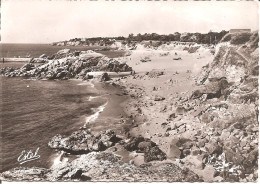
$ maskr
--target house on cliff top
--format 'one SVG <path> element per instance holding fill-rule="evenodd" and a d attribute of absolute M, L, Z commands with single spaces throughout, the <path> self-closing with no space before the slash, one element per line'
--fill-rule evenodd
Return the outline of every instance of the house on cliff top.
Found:
<path fill-rule="evenodd" d="M 229 33 L 238 33 L 247 32 L 251 32 L 251 29 L 230 29 Z"/>

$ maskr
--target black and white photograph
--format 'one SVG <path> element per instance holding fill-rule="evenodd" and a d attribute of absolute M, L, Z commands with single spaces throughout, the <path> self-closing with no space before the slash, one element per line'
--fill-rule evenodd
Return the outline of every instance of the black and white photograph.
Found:
<path fill-rule="evenodd" d="M 259 98 L 258 82 L 259 74 L 259 1 L 211 1 L 95 0 L 1 0 L 0 43 L 0 183 L 19 182 L 171 182 L 241 182 L 258 182 Z"/>

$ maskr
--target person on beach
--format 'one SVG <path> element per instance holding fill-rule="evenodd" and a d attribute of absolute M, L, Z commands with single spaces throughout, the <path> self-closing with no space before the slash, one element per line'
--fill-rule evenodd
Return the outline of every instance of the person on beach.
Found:
<path fill-rule="evenodd" d="M 4 62 L 4 57 L 3 59 L 3 64 Z"/>

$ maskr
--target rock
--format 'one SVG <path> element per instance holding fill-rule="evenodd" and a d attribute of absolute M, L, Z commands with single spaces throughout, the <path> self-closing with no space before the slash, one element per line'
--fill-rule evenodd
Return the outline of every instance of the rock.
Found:
<path fill-rule="evenodd" d="M 167 132 L 163 135 L 166 137 L 169 137 L 170 133 L 169 135 L 169 132 Z"/>
<path fill-rule="evenodd" d="M 172 59 L 174 60 L 181 60 L 181 57 L 176 57 L 174 58 Z"/>
<path fill-rule="evenodd" d="M 72 52 L 68 49 L 64 49 L 59 51 L 51 57 L 45 57 L 45 55 L 42 55 L 42 58 L 35 58 L 31 59 L 30 63 L 29 63 L 18 69 L 14 71 L 5 71 L 7 76 L 13 77 L 16 76 L 34 77 L 41 78 L 41 73 L 44 72 L 47 79 L 51 80 L 58 79 L 78 78 L 81 79 L 91 79 L 86 76 L 87 72 L 96 71 L 100 71 L 123 72 L 132 72 L 132 68 L 126 64 L 121 62 L 117 59 L 111 59 L 101 54 L 90 51 L 78 51 Z M 31 63 L 46 63 L 44 64 L 35 66 Z M 103 80 L 108 80 L 107 75 Z M 59 69 L 62 68 L 62 70 Z"/>
<path fill-rule="evenodd" d="M 179 138 L 177 142 L 176 142 L 176 146 L 181 147 L 185 146 L 185 148 L 189 147 L 185 145 L 189 145 L 189 146 L 193 144 L 190 142 L 193 142 L 189 139 L 183 138 Z M 175 141 L 177 140 L 173 140 Z"/>
<path fill-rule="evenodd" d="M 63 50 L 59 50 L 57 53 L 57 55 L 59 55 L 68 54 L 70 51 L 70 49 L 61 49 Z"/>
<path fill-rule="evenodd" d="M 234 136 L 230 136 L 230 139 L 232 143 L 237 144 L 238 144 L 240 140 L 236 137 Z"/>
<path fill-rule="evenodd" d="M 68 72 L 66 71 L 62 71 L 56 75 L 57 80 L 58 79 L 61 79 L 65 77 L 66 77 Z"/>
<path fill-rule="evenodd" d="M 141 150 L 139 151 L 144 152 L 146 150 L 152 149 L 150 148 L 156 145 L 154 142 L 150 141 L 142 141 L 144 142 L 140 142 L 138 145 L 138 150 Z"/>
<path fill-rule="evenodd" d="M 47 55 L 45 54 L 43 54 L 38 57 L 40 58 L 47 58 Z"/>
<path fill-rule="evenodd" d="M 194 146 L 191 148 L 191 153 L 193 156 L 200 155 L 201 151 L 198 147 Z"/>
<path fill-rule="evenodd" d="M 161 101 L 165 100 L 165 98 L 160 96 L 156 95 L 154 99 L 154 101 Z"/>
<path fill-rule="evenodd" d="M 176 117 L 175 113 L 173 113 L 169 115 L 168 120 L 173 120 L 175 117 L 176 119 Z"/>
<path fill-rule="evenodd" d="M 176 121 L 178 122 L 175 122 L 174 126 L 177 128 L 181 127 L 182 126 L 186 125 L 186 122 L 180 121 Z"/>
<path fill-rule="evenodd" d="M 253 127 L 251 130 L 254 132 L 258 132 L 259 130 L 260 129 L 256 126 L 257 127 Z"/>
<path fill-rule="evenodd" d="M 132 181 L 147 182 L 155 181 L 181 182 L 179 181 L 188 182 L 200 182 L 201 180 L 198 176 L 191 171 L 187 169 L 182 169 L 176 165 L 171 163 L 161 163 L 147 164 L 143 167 L 138 167 L 133 164 L 123 162 L 121 157 L 111 153 L 101 152 L 93 152 L 91 153 L 82 155 L 75 159 L 71 161 L 66 162 L 55 165 L 50 169 L 36 168 L 29 169 L 23 168 L 18 168 L 8 171 L 1 173 L 1 180 L 18 181 L 72 181 L 75 179 L 82 181 L 88 180 L 95 181 Z"/>
<path fill-rule="evenodd" d="M 0 180 L 4 181 L 40 181 L 44 181 L 45 179 L 44 177 L 48 171 L 48 169 L 35 167 L 29 168 L 22 167 L 18 167 L 18 168 L 11 169 L 10 171 L 6 171 L 2 173 L 0 178 L 5 178 Z"/>
<path fill-rule="evenodd" d="M 149 74 L 147 74 L 150 78 L 154 78 L 158 77 L 162 75 L 164 75 L 164 71 L 162 70 L 154 69 L 151 71 L 147 73 Z"/>
<path fill-rule="evenodd" d="M 138 155 L 138 156 L 134 158 L 134 163 L 137 167 L 138 166 L 145 164 L 144 157 L 143 155 Z"/>
<path fill-rule="evenodd" d="M 221 135 L 221 139 L 226 140 L 228 137 L 229 139 L 230 133 L 230 132 L 226 130 L 223 130 L 222 134 Z"/>
<path fill-rule="evenodd" d="M 29 71 L 35 68 L 35 65 L 31 64 L 33 63 L 28 63 L 24 65 L 23 65 L 20 70 L 23 71 Z"/>
<path fill-rule="evenodd" d="M 206 85 L 202 87 L 198 90 L 194 91 L 191 97 L 192 98 L 194 99 L 199 98 L 204 94 L 208 95 L 207 96 L 206 99 L 218 98 L 222 96 L 224 94 L 224 90 L 229 86 L 229 84 L 225 77 L 221 77 L 213 82 L 210 82 Z"/>
<path fill-rule="evenodd" d="M 102 82 L 109 81 L 110 79 L 110 78 L 108 74 L 109 73 L 103 73 L 100 78 L 101 83 Z"/>
<path fill-rule="evenodd" d="M 226 160 L 229 162 L 231 162 L 237 165 L 241 165 L 243 163 L 244 157 L 239 153 L 237 153 L 233 151 L 230 149 L 226 149 L 225 152 Z"/>
<path fill-rule="evenodd" d="M 146 140 L 142 137 L 141 136 L 137 137 L 133 137 L 129 140 L 130 141 L 124 144 L 124 148 L 129 151 L 134 151 L 139 149 L 138 147 L 139 143 L 144 141 Z"/>
<path fill-rule="evenodd" d="M 242 139 L 240 143 L 240 146 L 243 147 L 247 145 L 248 141 L 246 139 Z"/>
<path fill-rule="evenodd" d="M 82 169 L 75 169 L 73 170 L 64 176 L 66 178 L 67 177 L 71 179 L 80 179 L 82 176 Z"/>
<path fill-rule="evenodd" d="M 213 181 L 214 182 L 223 182 L 225 180 L 220 176 L 218 176 L 214 178 Z"/>
<path fill-rule="evenodd" d="M 215 168 L 211 165 L 206 165 L 203 171 L 203 178 L 205 182 L 212 182 L 214 179 L 214 175 L 215 177 L 216 172 Z"/>
<path fill-rule="evenodd" d="M 197 145 L 199 148 L 204 147 L 207 141 L 204 139 L 199 139 L 197 143 Z"/>
<path fill-rule="evenodd" d="M 54 136 L 50 142 L 49 141 L 48 146 L 52 148 L 57 149 L 63 150 L 72 154 L 84 154 L 93 151 L 102 151 L 108 148 L 113 146 L 115 143 L 120 141 L 121 139 L 117 137 L 113 131 L 109 130 L 102 132 L 96 136 L 85 130 L 78 130 L 80 131 L 73 132 L 70 136 L 66 137 L 59 135 Z"/>
<path fill-rule="evenodd" d="M 84 80 L 93 79 L 94 76 L 92 75 L 87 74 L 83 79 Z"/>
<path fill-rule="evenodd" d="M 144 161 L 147 162 L 153 161 L 155 160 L 159 160 L 161 161 L 166 159 L 166 154 L 160 150 L 156 145 L 154 148 L 153 146 L 150 150 L 149 148 L 149 151 L 145 151 L 144 157 Z"/>
<path fill-rule="evenodd" d="M 244 127 L 242 123 L 241 122 L 237 122 L 239 123 L 235 123 L 234 126 L 233 124 L 234 128 L 239 129 L 243 129 Z"/>
<path fill-rule="evenodd" d="M 183 115 L 188 111 L 183 107 L 177 107 L 175 114 L 179 115 Z"/>
<path fill-rule="evenodd" d="M 130 165 L 134 164 L 134 160 L 130 160 L 129 163 Z"/>
<path fill-rule="evenodd" d="M 190 155 L 191 152 L 190 149 L 184 149 L 182 152 L 183 156 L 185 157 L 189 155 Z"/>
<path fill-rule="evenodd" d="M 144 153 L 144 160 L 145 162 L 149 162 L 155 160 L 162 160 L 166 159 L 166 155 L 160 150 L 156 144 L 148 139 L 144 139 L 143 137 L 139 136 L 140 137 L 135 137 L 131 138 L 128 142 L 125 143 L 124 148 L 129 151 L 136 151 L 140 153 Z"/>
<path fill-rule="evenodd" d="M 180 158 L 181 154 L 181 150 L 180 152 L 178 145 L 177 147 L 176 144 L 178 141 L 177 139 L 173 139 L 170 145 L 169 152 L 168 150 L 167 156 L 169 159 L 173 159 Z"/>
<path fill-rule="evenodd" d="M 139 60 L 142 62 L 150 62 L 152 60 L 148 57 L 144 57 L 146 58 Z"/>
<path fill-rule="evenodd" d="M 196 170 L 203 170 L 204 166 L 203 162 L 202 161 L 202 157 L 198 156 L 188 155 L 188 156 L 183 159 L 183 160 L 185 167 L 189 168 L 194 171 L 196 172 Z"/>
<path fill-rule="evenodd" d="M 193 145 L 194 143 L 191 141 L 187 141 L 182 144 L 183 149 L 190 149 Z"/>
<path fill-rule="evenodd" d="M 30 63 L 47 63 L 49 61 L 47 57 L 45 58 L 32 58 L 30 61 Z"/>
<path fill-rule="evenodd" d="M 243 165 L 246 170 L 251 170 L 255 167 L 257 167 L 258 150 L 258 148 L 255 148 L 254 150 L 250 152 L 247 158 L 243 161 Z"/>
<path fill-rule="evenodd" d="M 222 149 L 217 143 L 211 142 L 212 143 L 207 143 L 205 144 L 205 148 L 209 154 L 215 154 L 213 153 L 221 154 L 222 153 Z"/>

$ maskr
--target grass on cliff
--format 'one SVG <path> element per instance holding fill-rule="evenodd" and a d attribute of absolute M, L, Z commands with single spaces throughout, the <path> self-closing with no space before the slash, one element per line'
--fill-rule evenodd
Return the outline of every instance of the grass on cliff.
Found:
<path fill-rule="evenodd" d="M 252 33 L 247 32 L 243 32 L 241 33 L 229 33 L 224 36 L 220 42 L 229 42 L 234 45 L 237 45 L 244 44 L 249 41 L 251 36 L 252 36 Z"/>
<path fill-rule="evenodd" d="M 249 41 L 251 34 L 252 33 L 236 33 L 238 34 L 234 34 L 231 38 L 230 43 L 235 45 L 244 44 Z"/>

